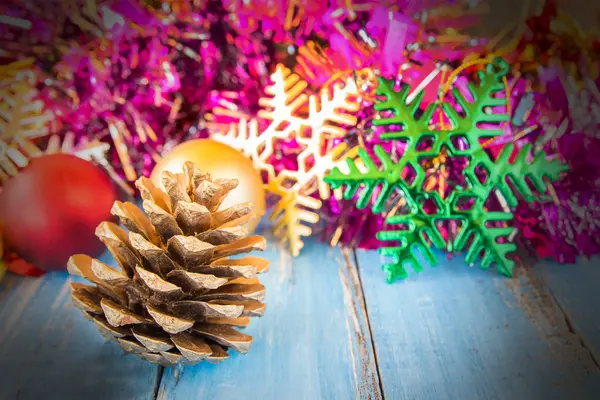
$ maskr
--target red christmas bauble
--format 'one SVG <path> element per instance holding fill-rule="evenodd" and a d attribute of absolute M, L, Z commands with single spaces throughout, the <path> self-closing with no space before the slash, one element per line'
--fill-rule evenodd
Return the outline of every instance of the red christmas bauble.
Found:
<path fill-rule="evenodd" d="M 94 257 L 100 255 L 105 248 L 95 236 L 95 230 L 99 223 L 105 220 L 113 220 L 110 212 L 112 205 L 117 198 L 117 193 L 111 181 L 103 170 L 89 162 L 68 154 L 55 154 L 36 158 L 17 175 L 8 181 L 0 194 L 0 222 L 4 231 L 5 240 L 12 250 L 36 267 L 48 270 L 58 270 L 66 268 L 67 259 L 75 253 L 84 253 Z"/>

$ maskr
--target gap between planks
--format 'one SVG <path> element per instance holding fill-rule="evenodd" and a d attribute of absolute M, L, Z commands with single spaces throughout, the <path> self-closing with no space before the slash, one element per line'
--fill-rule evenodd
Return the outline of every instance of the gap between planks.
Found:
<path fill-rule="evenodd" d="M 356 398 L 379 400 L 385 398 L 378 357 L 372 333 L 372 328 L 364 293 L 357 252 L 344 247 L 341 251 L 342 259 L 339 265 L 340 283 L 343 287 L 347 311 L 346 320 L 350 343 L 354 341 L 355 345 L 349 344 L 352 353 Z M 513 279 L 504 282 L 515 295 L 520 306 L 525 312 L 533 325 L 548 339 L 569 332 L 589 357 L 589 362 L 581 366 L 584 370 L 589 369 L 600 370 L 598 357 L 586 343 L 584 336 L 575 328 L 570 316 L 538 270 L 519 266 Z M 153 400 L 163 400 L 165 393 L 161 393 L 161 383 L 164 376 L 165 367 L 158 370 L 154 391 Z M 570 358 L 574 356 L 570 350 L 548 343 L 559 358 Z M 523 288 L 531 292 L 527 294 L 522 292 Z M 556 328 L 559 332 L 551 332 Z"/>
<path fill-rule="evenodd" d="M 591 360 L 598 370 L 600 372 L 600 358 L 599 356 L 590 345 L 582 332 L 577 329 L 573 319 L 544 277 L 538 270 L 535 274 L 535 279 L 548 293 L 562 315 L 569 333 L 573 334 L 579 341 L 582 348 L 589 353 Z M 546 264 L 541 264 L 540 268 L 546 268 Z"/>
<path fill-rule="evenodd" d="M 153 392 L 153 400 L 158 400 L 159 395 L 159 391 L 161 387 L 161 384 L 165 369 L 165 367 L 159 365 L 159 370 L 158 368 L 156 380 Z"/>
<path fill-rule="evenodd" d="M 515 277 L 506 283 L 513 293 L 533 324 L 544 333 L 549 333 L 548 328 L 557 328 L 560 334 L 570 334 L 578 343 L 583 352 L 590 357 L 583 367 L 584 370 L 595 370 L 600 371 L 600 359 L 586 339 L 584 333 L 577 329 L 573 319 L 569 314 L 565 306 L 554 292 L 550 284 L 546 281 L 543 271 L 548 265 L 544 262 L 536 259 L 528 252 L 523 251 L 518 253 L 522 261 L 515 267 Z M 564 349 L 553 348 L 560 357 L 566 357 Z M 541 325 L 540 316 L 544 317 L 546 324 L 550 322 L 550 327 Z M 532 293 L 528 296 L 524 295 L 522 289 L 529 289 Z M 539 316 L 537 318 L 532 315 L 535 310 Z"/>
<path fill-rule="evenodd" d="M 354 336 L 358 353 L 358 361 L 352 353 L 354 363 L 353 368 L 355 373 L 356 391 L 357 399 L 379 400 L 384 398 L 378 362 L 372 335 L 371 327 L 358 266 L 358 260 L 354 250 L 347 248 L 341 248 L 343 260 L 340 266 L 340 281 L 344 290 L 344 295 L 348 313 L 346 317 L 349 334 Z M 360 367 L 360 376 L 357 376 L 356 367 Z M 349 350 L 353 351 L 352 344 Z M 351 336 L 348 341 L 352 341 Z"/>
<path fill-rule="evenodd" d="M 552 298 L 563 315 L 565 319 L 565 322 L 570 333 L 574 334 L 580 342 L 582 348 L 586 350 L 589 354 L 592 361 L 600 372 L 600 364 L 599 359 L 583 335 L 576 329 L 572 319 L 569 314 L 559 301 L 551 288 L 547 287 L 548 290 Z"/>
<path fill-rule="evenodd" d="M 384 399 L 379 367 L 372 337 L 371 328 L 359 271 L 357 257 L 354 251 L 343 247 L 337 251 L 338 257 L 339 275 L 339 279 L 343 292 L 345 308 L 345 315 L 351 361 L 354 378 L 354 391 L 356 399 L 365 400 L 380 400 Z M 166 400 L 168 396 L 164 382 L 167 377 L 166 368 L 161 367 L 158 371 L 156 385 L 153 392 L 153 400 Z M 282 275 L 289 279 L 291 274 L 291 261 L 290 265 Z"/>

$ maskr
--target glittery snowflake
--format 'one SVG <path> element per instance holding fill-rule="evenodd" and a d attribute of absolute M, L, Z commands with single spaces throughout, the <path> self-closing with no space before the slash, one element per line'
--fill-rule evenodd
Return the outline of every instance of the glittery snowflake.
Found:
<path fill-rule="evenodd" d="M 255 119 L 242 119 L 239 123 L 231 124 L 228 131 L 214 134 L 213 138 L 239 150 L 249 157 L 263 174 L 266 182 L 265 188 L 270 193 L 277 195 L 279 199 L 270 218 L 275 221 L 275 233 L 288 243 L 292 255 L 298 255 L 303 245 L 302 237 L 312 234 L 311 226 L 320 220 L 317 213 L 321 206 L 321 199 L 327 199 L 330 195 L 329 187 L 323 181 L 323 177 L 345 157 L 354 157 L 357 148 L 350 148 L 340 140 L 347 135 L 347 128 L 355 125 L 357 121 L 356 115 L 360 107 L 360 93 L 353 75 L 332 81 L 317 94 L 309 94 L 306 83 L 299 76 L 283 66 L 278 66 L 272 77 L 272 84 L 265 89 L 266 95 L 260 101 L 261 109 Z"/>
<path fill-rule="evenodd" d="M 344 198 L 356 200 L 358 208 L 371 207 L 374 213 L 385 213 L 388 229 L 377 233 L 380 240 L 394 243 L 380 248 L 380 253 L 391 258 L 391 262 L 383 265 L 390 281 L 408 276 L 404 264 L 409 264 L 418 273 L 423 267 L 419 251 L 432 266 L 438 262 L 434 249 L 466 252 L 466 262 L 471 265 L 479 258 L 484 269 L 495 262 L 500 273 L 511 277 L 514 262 L 508 255 L 517 248 L 511 241 L 515 228 L 509 224 L 514 219 L 510 208 L 517 206 L 519 195 L 529 202 L 536 201 L 536 193 L 546 192 L 546 179 L 557 180 L 566 167 L 556 160 L 548 160 L 544 152 L 533 153 L 531 144 L 523 145 L 514 156 L 515 145 L 509 142 L 495 158 L 483 148 L 484 143 L 503 134 L 502 124 L 509 119 L 509 114 L 492 112 L 492 108 L 506 105 L 506 97 L 498 94 L 505 89 L 501 79 L 509 72 L 508 64 L 499 58 L 479 74 L 479 84 L 469 82 L 468 86 L 471 102 L 457 89 L 451 93 L 456 106 L 447 100 L 440 105 L 433 103 L 422 109 L 423 91 L 411 101 L 407 101 L 411 87 L 405 84 L 396 89 L 394 80 L 380 79 L 378 93 L 386 98 L 374 106 L 378 111 L 389 113 L 374 122 L 378 125 L 391 127 L 389 131 L 383 135 L 384 139 L 405 142 L 405 151 L 396 161 L 380 146 L 376 146 L 373 157 L 361 148 L 358 155 L 362 165 L 351 159 L 347 159 L 347 172 L 335 167 L 324 180 L 334 188 L 345 187 Z M 463 182 L 452 184 L 449 193 L 435 191 L 429 181 L 431 165 L 440 167 L 448 157 L 464 157 L 469 161 L 462 171 Z M 451 124 L 442 129 L 432 124 L 440 109 Z"/>

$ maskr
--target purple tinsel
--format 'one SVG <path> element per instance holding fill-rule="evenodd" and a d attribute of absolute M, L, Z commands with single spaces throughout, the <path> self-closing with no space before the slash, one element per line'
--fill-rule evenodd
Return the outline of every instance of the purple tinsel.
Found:
<path fill-rule="evenodd" d="M 394 77 L 414 87 L 434 76 L 425 87 L 424 105 L 437 101 L 444 74 L 440 72 L 440 66 L 453 67 L 470 52 L 483 52 L 484 41 L 455 33 L 479 20 L 467 7 L 453 9 L 452 16 L 440 10 L 458 3 L 439 0 L 379 2 L 353 1 L 353 9 L 342 0 L 322 2 L 299 0 L 290 15 L 288 0 L 214 0 L 206 2 L 163 2 L 154 9 L 147 2 L 123 0 L 97 2 L 98 16 L 87 29 L 64 15 L 52 20 L 46 11 L 62 2 L 51 0 L 35 13 L 14 1 L 1 13 L 32 23 L 20 43 L 13 43 L 21 28 L 0 24 L 0 37 L 7 55 L 21 51 L 19 57 L 36 56 L 42 97 L 63 125 L 62 133 L 69 131 L 79 137 L 107 140 L 113 144 L 109 160 L 121 178 L 133 179 L 115 145 L 123 143 L 136 177 L 149 174 L 157 158 L 185 139 L 207 136 L 212 129 L 226 129 L 228 124 L 256 116 L 260 99 L 277 62 L 285 64 L 309 83 L 308 93 L 317 93 L 332 77 L 347 76 L 364 68 L 372 68 L 379 76 Z M 569 261 L 573 255 L 597 253 L 599 244 L 576 235 L 566 238 L 567 228 L 550 232 L 550 227 L 562 224 L 565 212 L 576 213 L 571 203 L 597 217 L 598 197 L 595 192 L 598 144 L 599 112 L 596 87 L 574 91 L 558 69 L 546 68 L 541 75 L 547 94 L 534 93 L 526 79 L 509 79 L 512 120 L 504 126 L 504 134 L 488 147 L 493 155 L 525 129 L 536 124 L 516 145 L 544 142 L 548 128 L 559 125 L 564 117 L 568 119 L 567 134 L 547 142 L 543 149 L 568 161 L 572 171 L 555 187 L 560 206 L 548 201 L 542 209 L 518 209 L 518 225 L 526 239 L 533 241 L 536 234 L 560 244 L 553 247 L 557 258 Z M 379 246 L 374 234 L 383 228 L 384 218 L 356 208 L 354 202 L 332 198 L 325 200 L 321 212 L 321 237 L 328 241 L 333 238 L 343 244 L 371 248 Z M 381 140 L 382 132 L 396 127 L 374 127 L 373 99 L 366 96 L 355 127 L 347 127 L 348 135 L 343 139 L 350 147 L 361 143 L 372 156 L 374 145 L 382 145 L 397 161 L 405 149 L 401 142 Z M 277 171 L 296 169 L 300 145 L 292 138 L 278 142 L 275 156 L 269 160 Z M 447 160 L 448 181 L 459 185 L 466 160 L 454 157 Z M 472 72 L 466 71 L 452 84 L 468 96 L 465 86 Z M 455 43 L 437 39 L 440 35 L 460 37 Z M 436 114 L 432 123 L 450 123 L 447 119 Z M 598 233 L 590 224 L 586 232 Z M 444 100 L 453 101 L 449 93 Z"/>
<path fill-rule="evenodd" d="M 578 256 L 589 256 L 600 253 L 600 194 L 598 190 L 600 186 L 600 160 L 597 155 L 600 151 L 600 138 L 597 133 L 600 126 L 599 112 L 600 100 L 593 95 L 598 89 L 595 83 L 588 79 L 586 87 L 579 89 L 569 82 L 557 67 L 550 67 L 540 74 L 547 90 L 542 105 L 541 115 L 538 121 L 544 121 L 545 134 L 540 136 L 536 142 L 543 144 L 542 150 L 556 154 L 569 165 L 569 171 L 562 180 L 553 185 L 554 197 L 539 208 L 535 208 L 522 204 L 517 211 L 517 225 L 522 232 L 523 236 L 541 257 L 550 256 L 559 262 L 568 263 L 574 262 Z"/>

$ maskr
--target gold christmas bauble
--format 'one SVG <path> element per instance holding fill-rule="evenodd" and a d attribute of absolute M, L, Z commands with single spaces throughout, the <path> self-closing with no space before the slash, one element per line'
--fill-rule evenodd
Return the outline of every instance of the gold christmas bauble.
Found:
<path fill-rule="evenodd" d="M 256 218 L 249 222 L 247 226 L 250 232 L 254 231 L 260 219 L 265 213 L 266 209 L 264 188 L 260 174 L 254 167 L 252 162 L 238 151 L 226 145 L 210 139 L 197 139 L 182 143 L 175 147 L 160 160 L 152 171 L 150 179 L 155 186 L 163 188 L 161 180 L 162 172 L 167 171 L 174 173 L 181 172 L 185 161 L 192 161 L 199 170 L 210 173 L 212 177 L 216 179 L 220 178 L 227 179 L 235 178 L 239 180 L 239 186 L 228 195 L 221 206 L 221 210 L 246 201 L 254 204 Z"/>

